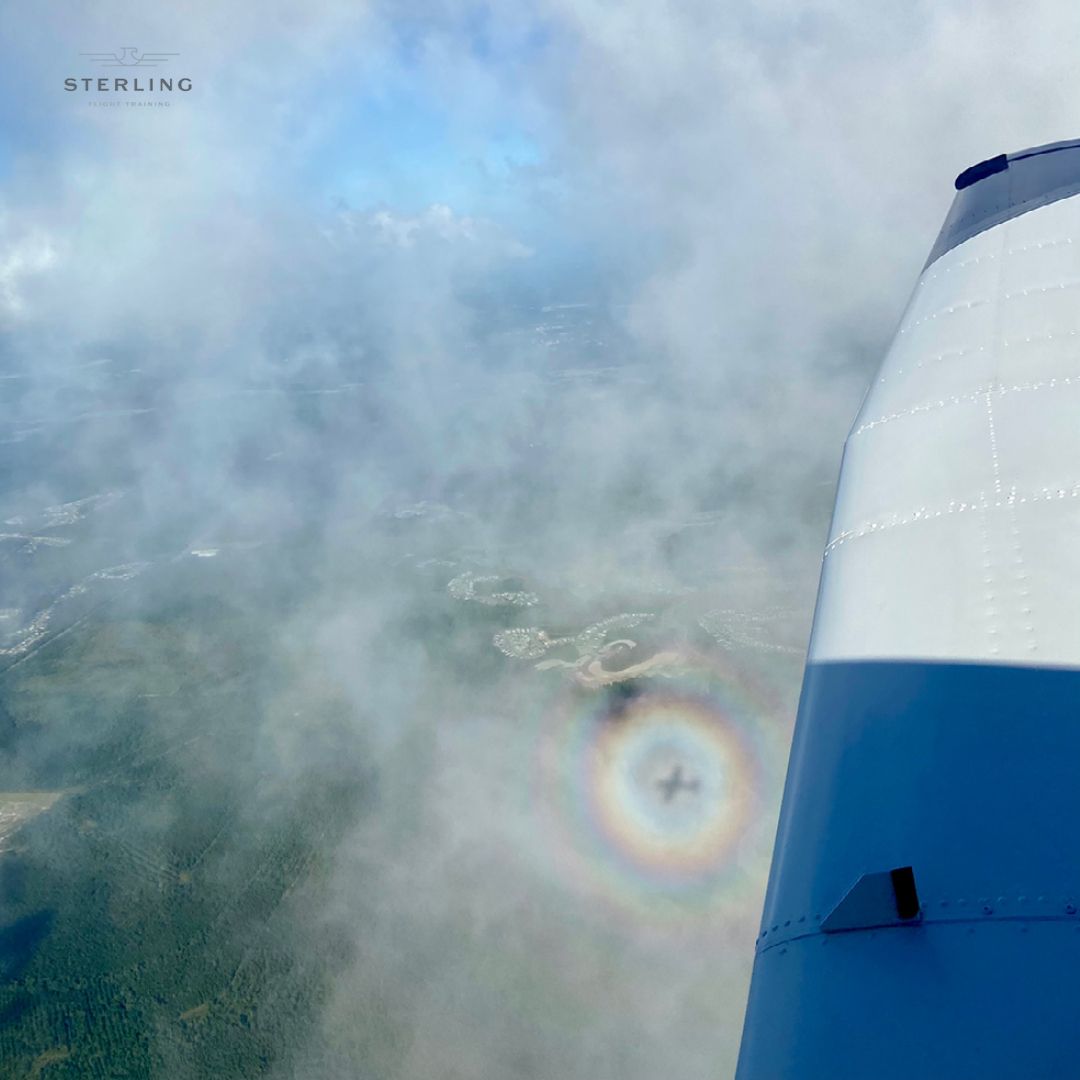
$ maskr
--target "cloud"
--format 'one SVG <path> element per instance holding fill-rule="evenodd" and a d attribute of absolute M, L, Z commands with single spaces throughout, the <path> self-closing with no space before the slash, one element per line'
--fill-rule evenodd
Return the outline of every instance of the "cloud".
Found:
<path fill-rule="evenodd" d="M 25 311 L 25 300 L 23 294 L 23 280 L 46 271 L 55 263 L 57 256 L 55 249 L 48 235 L 38 232 L 31 232 L 22 236 L 12 235 L 15 231 L 9 219 L 5 216 L 0 218 L 0 229 L 5 235 L 4 254 L 0 262 L 0 311 L 9 318 L 17 316 Z"/>

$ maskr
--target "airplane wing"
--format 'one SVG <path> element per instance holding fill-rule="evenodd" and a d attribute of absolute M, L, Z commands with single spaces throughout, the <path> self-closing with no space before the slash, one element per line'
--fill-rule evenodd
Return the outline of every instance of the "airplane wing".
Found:
<path fill-rule="evenodd" d="M 1065 1077 L 1076 1075 L 1080 1044 L 1075 1018 L 1075 973 L 1080 956 L 1080 532 L 1080 140 L 1000 155 L 961 173 L 954 202 L 897 331 L 846 442 L 756 958 L 737 1076 L 742 1080 Z"/>

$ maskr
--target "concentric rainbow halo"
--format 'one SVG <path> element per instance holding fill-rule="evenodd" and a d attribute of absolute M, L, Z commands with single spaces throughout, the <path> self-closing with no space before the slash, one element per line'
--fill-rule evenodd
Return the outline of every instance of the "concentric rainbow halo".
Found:
<path fill-rule="evenodd" d="M 567 700 L 550 719 L 542 739 L 541 770 L 544 800 L 554 813 L 563 872 L 571 868 L 618 900 L 635 905 L 671 902 L 712 907 L 748 877 L 744 856 L 761 817 L 759 811 L 762 782 L 762 717 L 766 709 L 739 681 L 731 679 L 655 684 L 621 701 L 604 694 Z"/>

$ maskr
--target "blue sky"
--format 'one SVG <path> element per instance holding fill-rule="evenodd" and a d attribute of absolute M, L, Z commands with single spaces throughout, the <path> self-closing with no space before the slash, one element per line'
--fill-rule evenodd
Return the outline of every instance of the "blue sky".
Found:
<path fill-rule="evenodd" d="M 463 130 L 462 120 L 434 88 L 409 80 L 404 71 L 392 84 L 368 89 L 358 88 L 355 96 L 335 101 L 333 129 L 301 166 L 301 175 L 312 191 L 341 198 L 354 207 L 391 204 L 413 211 L 434 203 L 446 203 L 469 215 L 497 210 L 523 212 L 528 185 L 519 182 L 520 173 L 544 166 L 544 147 L 528 132 L 515 124 L 514 116 L 495 117 L 471 130 Z"/>
<path fill-rule="evenodd" d="M 168 156 L 200 187 L 228 189 L 231 172 L 235 196 L 268 207 L 279 200 L 317 216 L 331 209 L 416 215 L 435 205 L 447 205 L 455 215 L 491 221 L 535 253 L 540 273 L 563 274 L 572 262 L 579 282 L 584 268 L 620 259 L 622 224 L 590 214 L 588 204 L 604 188 L 588 165 L 569 154 L 556 105 L 558 72 L 574 59 L 574 40 L 555 20 L 523 8 L 509 19 L 480 3 L 450 10 L 378 11 L 360 18 L 345 5 L 324 18 L 302 22 L 295 38 L 266 22 L 232 13 L 217 17 L 219 28 L 141 14 L 119 31 L 107 11 L 69 22 L 21 19 L 9 45 L 0 87 L 0 174 L 13 180 L 10 191 L 34 203 L 71 185 L 153 156 L 152 169 L 175 173 Z M 81 51 L 108 46 L 118 32 L 127 40 L 163 43 L 181 54 L 176 61 L 195 81 L 191 95 L 172 94 L 171 115 L 132 116 L 120 110 L 90 110 L 89 99 L 115 100 L 118 95 L 62 91 L 63 77 L 88 73 Z M 247 27 L 257 41 L 245 43 L 233 21 Z"/>

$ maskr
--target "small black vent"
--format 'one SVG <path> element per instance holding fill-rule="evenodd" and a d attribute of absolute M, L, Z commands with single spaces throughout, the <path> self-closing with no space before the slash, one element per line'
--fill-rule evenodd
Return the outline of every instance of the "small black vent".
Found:
<path fill-rule="evenodd" d="M 1008 168 L 1008 157 L 1005 153 L 976 164 L 966 169 L 957 176 L 955 182 L 955 187 L 958 191 L 968 187 L 989 176 L 1004 171 Z"/>
<path fill-rule="evenodd" d="M 890 875 L 896 902 L 896 910 L 900 919 L 907 920 L 915 918 L 920 913 L 920 904 L 915 883 L 913 868 L 908 866 L 891 870 Z"/>

